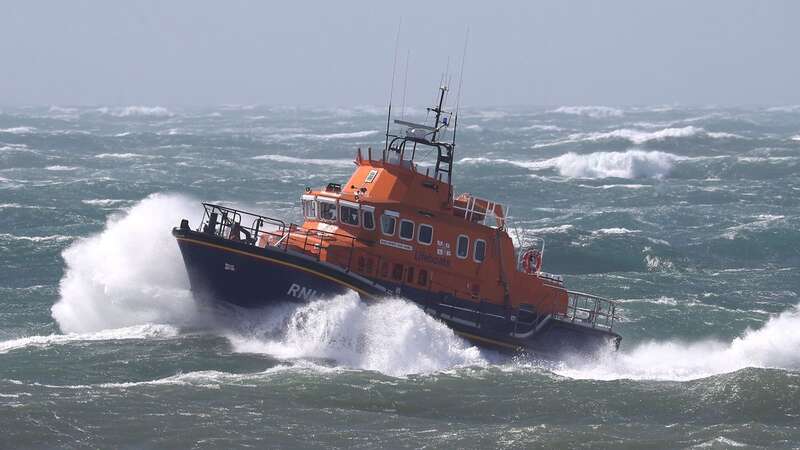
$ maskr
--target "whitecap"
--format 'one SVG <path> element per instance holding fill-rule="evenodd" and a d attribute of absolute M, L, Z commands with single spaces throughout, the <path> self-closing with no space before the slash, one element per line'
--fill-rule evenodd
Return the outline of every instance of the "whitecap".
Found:
<path fill-rule="evenodd" d="M 92 333 L 77 333 L 42 335 L 28 336 L 0 342 L 0 354 L 19 349 L 33 347 L 39 348 L 85 341 L 96 341 L 142 339 L 172 337 L 178 335 L 178 329 L 170 325 L 156 324 L 144 324 L 142 325 L 104 330 Z"/>
<path fill-rule="evenodd" d="M 45 167 L 45 170 L 54 171 L 73 171 L 78 169 L 78 167 L 73 166 L 54 165 Z"/>
<path fill-rule="evenodd" d="M 125 107 L 102 107 L 97 109 L 98 112 L 116 117 L 172 117 L 174 114 L 164 107 L 160 106 L 127 106 Z"/>
<path fill-rule="evenodd" d="M 70 241 L 76 238 L 74 236 L 60 235 L 38 236 L 33 236 L 17 235 L 6 233 L 0 233 L 0 239 L 11 241 L 45 242 L 49 241 L 62 242 Z"/>
<path fill-rule="evenodd" d="M 19 134 L 30 134 L 35 132 L 37 128 L 25 126 L 18 126 L 20 127 L 15 127 L 0 129 L 0 133 Z"/>
<path fill-rule="evenodd" d="M 665 176 L 671 171 L 673 163 L 683 158 L 673 154 L 657 151 L 628 150 L 624 152 L 600 152 L 585 154 L 568 153 L 554 158 L 529 164 L 529 168 L 555 168 L 563 176 L 575 178 L 660 178 Z"/>
<path fill-rule="evenodd" d="M 616 108 L 605 106 L 563 106 L 549 112 L 554 113 L 585 116 L 593 118 L 600 118 L 619 117 L 624 115 L 623 110 Z"/>
<path fill-rule="evenodd" d="M 314 165 L 340 167 L 352 167 L 354 164 L 353 160 L 345 159 L 330 159 L 308 158 L 300 158 L 282 155 L 262 155 L 251 158 L 257 160 L 264 160 L 303 165 Z"/>
<path fill-rule="evenodd" d="M 611 228 L 605 228 L 592 231 L 592 235 L 598 236 L 599 235 L 621 235 L 641 233 L 641 230 L 631 230 L 626 228 L 620 227 L 613 227 Z"/>
<path fill-rule="evenodd" d="M 112 158 L 121 159 L 144 158 L 153 158 L 153 156 L 134 153 L 102 153 L 94 156 L 97 158 L 103 159 Z"/>

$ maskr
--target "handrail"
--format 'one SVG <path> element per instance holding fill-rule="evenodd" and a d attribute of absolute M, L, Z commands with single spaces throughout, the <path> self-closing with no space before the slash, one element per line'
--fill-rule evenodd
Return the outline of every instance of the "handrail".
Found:
<path fill-rule="evenodd" d="M 594 328 L 603 328 L 609 330 L 613 328 L 614 322 L 618 319 L 616 315 L 616 302 L 597 296 L 585 293 L 574 291 L 567 291 L 568 297 L 567 308 L 565 312 L 556 314 L 560 319 L 575 322 L 584 323 Z"/>
<path fill-rule="evenodd" d="M 313 255 L 320 259 L 322 248 L 328 249 L 331 241 L 350 240 L 350 249 L 346 266 L 346 270 L 350 272 L 356 240 L 361 240 L 350 235 L 322 230 L 314 230 L 306 229 L 293 223 L 287 224 L 282 220 L 229 207 L 208 203 L 203 203 L 204 215 L 198 230 L 216 236 L 255 246 L 259 244 L 259 238 L 268 234 L 266 245 L 279 248 L 284 251 L 288 251 L 292 238 L 302 239 L 302 243 L 294 242 L 295 246 L 301 248 L 303 252 Z M 276 227 L 272 230 L 265 230 L 263 225 L 271 225 Z M 249 220 L 251 225 L 245 225 Z"/>

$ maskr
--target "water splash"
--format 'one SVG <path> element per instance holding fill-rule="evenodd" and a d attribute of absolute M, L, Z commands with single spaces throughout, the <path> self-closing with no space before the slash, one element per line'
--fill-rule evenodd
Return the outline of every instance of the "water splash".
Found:
<path fill-rule="evenodd" d="M 239 322 L 239 331 L 227 334 L 236 352 L 265 353 L 284 359 L 305 358 L 331 360 L 343 367 L 377 371 L 394 376 L 416 373 L 430 373 L 461 366 L 486 364 L 486 359 L 481 352 L 456 336 L 449 328 L 429 316 L 412 303 L 398 299 L 387 299 L 371 304 L 365 304 L 354 292 L 300 306 L 285 305 L 265 310 L 263 315 L 247 322 Z"/>
<path fill-rule="evenodd" d="M 800 332 L 800 304 L 792 309 L 773 317 L 761 328 L 747 331 L 730 342 L 706 341 L 687 343 L 678 341 L 650 342 L 639 345 L 631 350 L 611 351 L 600 354 L 594 359 L 576 359 L 565 362 L 554 372 L 571 378 L 608 380 L 619 379 L 690 380 L 731 372 L 749 367 L 800 370 Z"/>
<path fill-rule="evenodd" d="M 182 324 L 194 315 L 194 305 L 188 287 L 188 281 L 179 251 L 169 230 L 183 217 L 193 217 L 197 214 L 190 206 L 194 201 L 175 195 L 153 194 L 121 214 L 112 216 L 101 233 L 75 242 L 62 253 L 67 267 L 59 285 L 60 298 L 50 311 L 64 333 L 80 333 L 152 323 Z"/>

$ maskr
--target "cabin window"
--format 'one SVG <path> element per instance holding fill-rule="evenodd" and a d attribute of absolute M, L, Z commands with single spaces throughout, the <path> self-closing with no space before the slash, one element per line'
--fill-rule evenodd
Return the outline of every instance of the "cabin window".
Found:
<path fill-rule="evenodd" d="M 403 277 L 403 265 L 398 263 L 393 264 L 392 274 L 392 278 L 398 281 L 402 281 Z"/>
<path fill-rule="evenodd" d="M 303 213 L 304 217 L 310 219 L 317 219 L 317 202 L 311 199 L 306 199 L 302 201 Z"/>
<path fill-rule="evenodd" d="M 337 217 L 337 211 L 335 203 L 321 202 L 319 204 L 319 215 L 320 219 L 330 221 L 336 221 Z"/>
<path fill-rule="evenodd" d="M 406 240 L 413 240 L 414 232 L 414 222 L 407 220 L 403 219 L 400 223 L 400 238 Z"/>
<path fill-rule="evenodd" d="M 465 235 L 459 235 L 457 242 L 457 257 L 463 259 L 467 258 L 469 249 L 469 237 Z"/>
<path fill-rule="evenodd" d="M 481 262 L 485 259 L 486 243 L 484 240 L 479 239 L 475 241 L 474 256 L 474 260 L 477 262 Z"/>
<path fill-rule="evenodd" d="M 359 209 L 350 206 L 342 205 L 340 207 L 340 221 L 345 224 L 356 226 L 360 225 L 359 224 Z"/>
<path fill-rule="evenodd" d="M 406 282 L 410 284 L 414 282 L 414 271 L 415 273 L 414 267 L 409 266 L 406 270 Z"/>
<path fill-rule="evenodd" d="M 381 229 L 383 233 L 390 236 L 395 234 L 396 221 L 396 217 L 385 214 L 381 216 Z"/>
<path fill-rule="evenodd" d="M 374 212 L 371 210 L 363 210 L 362 213 L 362 224 L 364 229 L 370 230 L 374 230 L 375 226 L 374 219 Z"/>
<path fill-rule="evenodd" d="M 374 169 L 370 170 L 366 178 L 365 179 L 365 183 L 372 183 L 376 177 L 378 173 L 378 171 L 377 169 Z"/>
<path fill-rule="evenodd" d="M 427 286 L 428 282 L 428 274 L 427 270 L 423 269 L 421 269 L 418 274 L 418 279 L 417 281 L 419 285 L 423 286 Z"/>
<path fill-rule="evenodd" d="M 432 236 L 433 230 L 432 226 L 425 224 L 420 224 L 418 231 L 418 242 L 429 246 L 432 242 Z"/>

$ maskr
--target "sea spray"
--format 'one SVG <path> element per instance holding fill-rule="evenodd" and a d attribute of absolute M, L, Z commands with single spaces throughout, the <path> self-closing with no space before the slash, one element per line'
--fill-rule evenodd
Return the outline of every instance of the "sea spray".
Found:
<path fill-rule="evenodd" d="M 691 380 L 731 372 L 749 367 L 782 369 L 795 371 L 800 370 L 800 332 L 800 304 L 793 308 L 769 319 L 761 328 L 746 331 L 740 336 L 727 343 L 711 340 L 692 342 L 683 342 L 676 340 L 658 342 L 654 341 L 640 344 L 629 350 L 624 348 L 617 352 L 610 351 L 599 354 L 594 358 L 577 358 L 566 361 L 555 373 L 572 378 L 608 380 L 618 379 Z"/>
<path fill-rule="evenodd" d="M 182 218 L 192 218 L 197 216 L 191 200 L 177 195 L 153 194 L 121 214 L 111 216 L 102 232 L 74 243 L 62 253 L 67 268 L 59 286 L 60 298 L 50 311 L 64 333 L 86 333 L 99 330 L 151 323 L 181 324 L 192 318 L 194 306 L 188 287 L 188 281 L 179 250 L 169 230 Z"/>
<path fill-rule="evenodd" d="M 353 292 L 330 299 L 323 299 L 298 307 L 280 306 L 273 308 L 261 324 L 243 322 L 245 328 L 227 335 L 236 352 L 265 353 L 283 359 L 309 358 L 331 360 L 344 367 L 378 371 L 385 374 L 399 376 L 409 374 L 430 373 L 467 365 L 481 365 L 486 363 L 486 355 L 457 336 L 448 327 L 429 316 L 412 303 L 401 299 L 384 299 L 367 305 Z"/>

